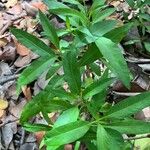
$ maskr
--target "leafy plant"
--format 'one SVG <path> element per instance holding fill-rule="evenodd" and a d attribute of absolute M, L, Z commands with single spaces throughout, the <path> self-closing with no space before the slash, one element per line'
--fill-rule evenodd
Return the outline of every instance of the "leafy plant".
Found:
<path fill-rule="evenodd" d="M 94 149 L 103 150 L 110 149 L 121 150 L 129 143 L 123 140 L 122 134 L 141 134 L 150 132 L 150 123 L 136 120 L 131 116 L 140 110 L 150 105 L 150 95 L 149 91 L 134 97 L 130 97 L 114 105 L 110 104 L 108 106 L 106 99 L 108 88 L 116 79 L 121 80 L 127 88 L 130 88 L 131 75 L 121 50 L 118 46 L 118 44 L 128 31 L 133 24 L 128 24 L 118 27 L 117 25 L 117 21 L 104 19 L 116 10 L 113 8 L 108 8 L 104 1 L 95 0 L 90 8 L 75 0 L 70 1 L 66 0 L 59 2 L 55 0 L 45 0 L 45 2 L 49 7 L 50 12 L 59 16 L 66 24 L 66 28 L 62 29 L 55 29 L 51 23 L 45 15 L 39 11 L 39 16 L 44 32 L 45 37 L 51 41 L 52 46 L 48 46 L 34 36 L 19 29 L 11 29 L 11 31 L 19 41 L 34 52 L 39 54 L 40 58 L 36 60 L 28 67 L 23 71 L 18 80 L 18 93 L 20 90 L 21 86 L 31 83 L 43 73 L 43 71 L 48 70 L 47 76 L 49 82 L 45 89 L 35 96 L 32 100 L 27 103 L 22 112 L 20 122 L 26 130 L 35 132 L 40 131 L 45 131 L 45 135 L 41 143 L 41 147 L 46 146 L 48 150 L 62 149 L 65 144 L 76 142 L 75 146 L 75 150 L 79 148 L 81 144 L 85 144 L 87 148 L 91 150 Z M 31 124 L 30 119 L 41 112 L 47 122 L 47 124 Z M 52 112 L 57 112 L 60 114 L 56 121 L 57 122 L 52 122 L 47 114 Z M 98 67 L 97 62 L 104 64 L 107 68 L 105 71 Z M 65 40 L 68 35 L 72 37 L 69 41 Z M 68 84 L 68 88 L 63 89 L 64 84 Z M 57 73 L 59 69 L 63 70 L 62 74 Z M 119 36 L 116 36 L 116 30 L 120 33 Z M 111 77 L 110 71 L 114 74 L 114 78 Z"/>

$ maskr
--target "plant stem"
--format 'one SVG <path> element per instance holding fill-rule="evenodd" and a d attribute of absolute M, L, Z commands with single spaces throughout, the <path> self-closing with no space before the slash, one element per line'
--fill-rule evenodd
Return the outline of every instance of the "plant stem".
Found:
<path fill-rule="evenodd" d="M 134 140 L 146 138 L 150 138 L 150 135 L 143 135 L 141 136 L 132 137 L 124 138 L 124 140 Z"/>

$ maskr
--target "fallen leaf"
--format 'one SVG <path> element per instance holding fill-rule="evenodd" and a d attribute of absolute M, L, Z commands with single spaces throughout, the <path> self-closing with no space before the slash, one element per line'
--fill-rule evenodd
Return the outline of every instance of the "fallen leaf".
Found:
<path fill-rule="evenodd" d="M 8 102 L 2 99 L 0 99 L 0 109 L 3 110 L 7 108 L 8 106 Z"/>
<path fill-rule="evenodd" d="M 0 54 L 0 59 L 3 60 L 10 60 L 8 61 L 13 60 L 14 60 L 16 56 L 16 48 L 15 48 L 13 43 L 11 42 L 7 44 L 3 49 L 4 49 L 1 55 Z"/>
<path fill-rule="evenodd" d="M 47 11 L 47 6 L 42 2 L 34 2 L 30 4 L 37 9 L 39 9 L 44 12 Z"/>
<path fill-rule="evenodd" d="M 23 4 L 23 6 L 25 10 L 29 16 L 35 16 L 37 14 L 38 10 L 34 7 L 30 5 L 30 4 L 25 1 Z"/>
<path fill-rule="evenodd" d="M 23 45 L 16 41 L 15 42 L 17 52 L 20 56 L 24 56 L 29 55 L 30 50 Z"/>
<path fill-rule="evenodd" d="M 30 56 L 29 55 L 22 57 L 23 56 L 18 57 L 14 64 L 16 67 L 23 67 L 28 65 L 31 61 L 32 60 Z"/>
<path fill-rule="evenodd" d="M 4 110 L 0 109 L 0 118 L 3 117 L 3 116 L 5 112 Z"/>
<path fill-rule="evenodd" d="M 9 14 L 18 15 L 22 13 L 22 6 L 18 4 L 14 6 L 7 11 Z"/>
<path fill-rule="evenodd" d="M 20 113 L 21 115 L 22 110 L 26 103 L 26 100 L 24 99 L 22 99 L 20 103 L 18 105 L 14 105 L 14 103 L 12 102 L 10 103 L 9 110 L 10 113 L 17 118 L 20 118 Z"/>
<path fill-rule="evenodd" d="M 26 96 L 24 97 L 28 100 L 31 100 L 32 98 L 31 90 L 30 87 L 24 86 L 22 88 L 23 94 Z"/>
<path fill-rule="evenodd" d="M 36 132 L 35 135 L 37 141 L 40 145 L 41 139 L 42 141 L 44 134 L 45 136 L 45 132 L 43 131 L 38 131 L 40 132 Z"/>
<path fill-rule="evenodd" d="M 2 62 L 0 62 L 0 76 L 3 77 L 1 76 L 11 75 L 12 73 L 11 68 L 10 68 L 8 63 Z"/>
<path fill-rule="evenodd" d="M 73 146 L 71 144 L 67 144 L 67 146 L 66 144 L 64 149 L 67 150 L 73 150 Z"/>
<path fill-rule="evenodd" d="M 4 47 L 8 42 L 5 38 L 1 38 L 3 39 L 0 39 L 0 47 Z"/>
<path fill-rule="evenodd" d="M 13 138 L 13 136 L 16 132 L 17 130 L 17 126 L 16 122 L 11 122 L 13 123 L 9 123 L 2 127 L 2 140 L 3 138 L 5 148 L 8 149 L 9 146 Z"/>
<path fill-rule="evenodd" d="M 139 120 L 149 121 L 150 119 L 150 107 L 147 107 L 145 108 L 141 111 L 136 114 L 135 113 L 135 118 Z"/>
<path fill-rule="evenodd" d="M 18 1 L 19 0 L 8 0 L 6 4 L 5 5 L 7 9 L 16 5 Z"/>

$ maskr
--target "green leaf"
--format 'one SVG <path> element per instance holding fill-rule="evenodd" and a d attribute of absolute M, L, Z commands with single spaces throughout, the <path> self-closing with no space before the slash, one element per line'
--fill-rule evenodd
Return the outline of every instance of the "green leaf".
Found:
<path fill-rule="evenodd" d="M 92 63 L 89 65 L 93 73 L 94 73 L 98 76 L 101 76 L 101 69 L 98 63 L 98 66 L 96 63 Z"/>
<path fill-rule="evenodd" d="M 18 83 L 17 91 L 19 92 L 21 87 L 21 86 L 26 85 L 30 83 L 39 77 L 44 71 L 48 69 L 51 64 L 54 60 L 54 58 L 51 58 L 47 56 L 43 56 L 45 57 L 42 57 L 37 60 L 36 60 L 28 67 L 22 72 L 19 78 L 17 83 Z"/>
<path fill-rule="evenodd" d="M 95 44 L 96 43 L 92 43 L 88 48 L 86 52 L 84 54 L 80 60 L 78 64 L 80 65 L 78 66 L 84 66 L 88 64 L 90 64 L 99 58 L 103 57 L 102 56 L 99 50 Z"/>
<path fill-rule="evenodd" d="M 104 118 L 113 118 L 122 119 L 135 113 L 150 105 L 150 92 L 145 92 L 136 96 L 127 98 L 120 102 L 115 105 L 109 109 L 109 111 L 105 114 Z"/>
<path fill-rule="evenodd" d="M 24 127 L 26 131 L 33 132 L 46 131 L 52 130 L 51 129 L 51 127 L 47 125 L 43 124 L 34 124 L 26 123 L 22 126 Z"/>
<path fill-rule="evenodd" d="M 66 2 L 74 5 L 78 5 L 76 6 L 82 11 L 80 12 L 85 12 L 85 8 L 81 3 L 76 0 L 70 0 L 72 1 L 68 0 L 63 0 L 63 2 Z"/>
<path fill-rule="evenodd" d="M 53 90 L 52 89 L 52 93 L 54 89 L 57 88 L 61 87 L 64 82 L 64 76 L 61 76 L 57 74 L 53 75 L 50 79 L 50 80 L 48 84 L 52 86 Z"/>
<path fill-rule="evenodd" d="M 113 20 L 103 20 L 105 21 L 101 21 L 94 24 L 90 26 L 90 30 L 93 35 L 98 37 L 102 36 L 113 29 L 115 27 L 117 23 L 117 21 Z"/>
<path fill-rule="evenodd" d="M 145 49 L 149 52 L 150 52 L 150 43 L 148 42 L 144 42 Z"/>
<path fill-rule="evenodd" d="M 77 141 L 75 145 L 74 150 L 79 150 L 80 148 L 80 141 Z"/>
<path fill-rule="evenodd" d="M 139 18 L 146 19 L 144 20 L 150 21 L 150 15 L 149 14 L 141 13 L 140 15 L 139 13 Z"/>
<path fill-rule="evenodd" d="M 50 12 L 55 14 L 58 15 L 62 15 L 66 17 L 67 16 L 73 16 L 79 18 L 80 20 L 83 24 L 84 25 L 86 25 L 88 23 L 88 19 L 87 18 L 83 13 L 78 11 L 74 9 L 68 8 L 55 8 L 57 9 L 53 9 L 49 10 Z"/>
<path fill-rule="evenodd" d="M 42 109 L 42 104 L 43 106 L 45 102 L 46 103 L 45 105 L 48 103 L 46 102 L 53 98 L 53 96 L 49 91 L 51 88 L 51 86 L 47 86 L 45 89 L 35 96 L 34 96 L 32 100 L 30 101 L 25 105 L 21 114 L 20 120 L 21 124 L 24 124 L 26 122 L 32 117 L 39 113 Z"/>
<path fill-rule="evenodd" d="M 50 9 L 63 8 L 69 8 L 69 7 L 61 2 L 59 2 L 56 0 L 44 0 L 44 2 L 49 8 Z"/>
<path fill-rule="evenodd" d="M 41 108 L 42 111 L 45 112 L 49 113 L 52 112 L 60 110 L 65 110 L 71 108 L 72 106 L 69 102 L 62 100 L 57 100 L 51 99 L 53 100 L 50 100 L 44 103 L 40 104 Z"/>
<path fill-rule="evenodd" d="M 33 99 L 26 104 L 22 112 L 20 120 L 21 124 L 23 124 L 29 120 L 31 118 L 40 112 L 42 112 L 47 113 L 56 111 L 61 110 L 65 110 L 71 108 L 72 106 L 69 102 L 57 99 L 54 99 L 54 96 L 52 92 L 50 91 L 52 91 L 52 87 L 51 85 L 47 85 L 45 89 L 35 96 L 34 95 Z"/>
<path fill-rule="evenodd" d="M 59 39 L 57 35 L 56 30 L 53 25 L 49 22 L 48 18 L 40 11 L 39 10 L 39 15 L 41 24 L 44 30 L 45 35 L 49 38 L 52 43 L 58 48 L 59 48 Z"/>
<path fill-rule="evenodd" d="M 133 23 L 130 23 L 126 24 L 120 27 L 118 27 L 108 32 L 103 36 L 107 38 L 108 38 L 115 43 L 117 43 L 121 42 L 121 41 L 126 35 L 130 29 L 133 25 Z"/>
<path fill-rule="evenodd" d="M 97 94 L 101 92 L 105 89 L 112 83 L 113 79 L 112 78 L 108 78 L 108 79 L 101 80 L 101 79 L 93 83 L 86 88 L 83 92 L 83 97 L 86 99 L 92 97 L 92 96 Z"/>
<path fill-rule="evenodd" d="M 95 37 L 93 37 L 89 36 L 84 33 L 83 33 L 80 31 L 76 31 L 76 33 L 74 41 L 74 45 L 76 45 L 76 47 L 82 47 L 95 41 Z"/>
<path fill-rule="evenodd" d="M 61 99 L 64 100 L 72 101 L 72 100 L 76 99 L 76 95 L 73 94 L 66 91 L 62 88 L 53 88 L 51 91 L 52 94 Z"/>
<path fill-rule="evenodd" d="M 93 18 L 93 22 L 95 23 L 103 20 L 115 12 L 116 9 L 114 8 L 107 8 L 97 13 L 96 15 L 92 16 Z"/>
<path fill-rule="evenodd" d="M 116 130 L 121 133 L 124 134 L 141 134 L 150 133 L 150 122 L 147 122 L 136 120 L 131 119 L 133 120 L 126 119 L 128 120 L 118 121 L 117 121 L 113 123 L 111 123 L 107 125 L 105 125 L 106 128 L 110 128 Z"/>
<path fill-rule="evenodd" d="M 124 142 L 122 137 L 120 133 L 114 130 L 109 129 L 105 129 L 102 125 L 98 125 L 97 130 L 97 150 L 121 150 L 121 148 Z"/>
<path fill-rule="evenodd" d="M 77 64 L 76 54 L 74 53 L 76 53 L 73 47 L 72 51 L 69 51 L 64 54 L 63 61 L 63 67 L 66 81 L 67 81 L 71 91 L 74 93 L 78 94 L 80 92 L 81 88 L 81 82 L 80 71 Z"/>
<path fill-rule="evenodd" d="M 92 3 L 91 9 L 94 10 L 98 8 L 99 8 L 99 7 L 104 5 L 106 0 L 100 0 L 102 1 L 96 0 L 94 0 L 93 5 Z"/>
<path fill-rule="evenodd" d="M 149 0 L 145 0 L 143 3 L 143 5 L 150 5 L 150 1 Z"/>
<path fill-rule="evenodd" d="M 79 139 L 80 138 L 89 130 L 90 126 L 88 122 L 80 121 L 75 121 L 77 122 L 70 123 L 51 130 L 52 131 L 47 132 L 45 138 L 45 144 L 49 146 L 56 146 L 60 145 L 59 146 L 73 142 Z"/>
<path fill-rule="evenodd" d="M 77 121 L 79 114 L 79 109 L 76 107 L 72 107 L 74 108 L 71 108 L 63 112 L 58 118 L 54 124 L 53 128 L 56 128 L 63 125 L 73 122 Z"/>
<path fill-rule="evenodd" d="M 49 47 L 42 41 L 33 35 L 30 34 L 20 29 L 16 29 L 12 28 L 11 31 L 15 36 L 18 40 L 18 41 L 28 48 L 32 50 L 34 52 L 40 55 L 41 56 L 45 56 L 49 55 L 50 56 L 54 56 L 55 54 L 53 50 Z"/>
<path fill-rule="evenodd" d="M 96 150 L 97 148 L 93 140 L 92 142 L 90 141 L 86 142 L 85 144 L 88 150 Z"/>
<path fill-rule="evenodd" d="M 133 0 L 125 0 L 131 8 L 134 8 L 135 4 L 135 1 Z"/>
<path fill-rule="evenodd" d="M 119 49 L 118 45 L 114 43 L 110 40 L 104 37 L 101 37 L 95 42 L 101 53 L 103 54 L 104 58 L 108 60 L 108 65 L 113 72 L 114 73 L 115 73 L 118 78 L 123 82 L 125 86 L 129 88 L 130 86 L 130 73 L 125 60 L 122 54 L 120 49 Z"/>
<path fill-rule="evenodd" d="M 61 63 L 59 64 L 55 62 L 55 63 L 50 66 L 49 69 L 48 74 L 47 72 L 46 79 L 47 79 L 51 78 L 54 74 L 56 74 L 58 70 L 62 65 Z"/>

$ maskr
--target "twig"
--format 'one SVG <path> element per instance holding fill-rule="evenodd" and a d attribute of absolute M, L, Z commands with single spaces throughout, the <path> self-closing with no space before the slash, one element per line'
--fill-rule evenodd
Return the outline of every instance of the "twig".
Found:
<path fill-rule="evenodd" d="M 7 82 L 15 79 L 19 77 L 19 75 L 12 75 L 10 76 L 4 76 L 0 77 L 0 85 L 1 85 Z"/>
<path fill-rule="evenodd" d="M 12 21 L 10 21 L 1 29 L 0 34 L 1 35 L 3 35 L 8 28 L 12 25 Z"/>
<path fill-rule="evenodd" d="M 132 137 L 124 138 L 124 140 L 134 140 L 146 138 L 150 138 L 150 135 L 143 135 L 141 136 Z"/>
<path fill-rule="evenodd" d="M 20 140 L 20 144 L 21 146 L 24 142 L 25 136 L 25 130 L 23 129 L 22 131 L 22 135 Z"/>
<path fill-rule="evenodd" d="M 18 121 L 20 119 L 17 119 L 13 120 L 9 120 L 1 124 L 0 123 L 0 127 L 2 127 L 10 123 L 12 123 Z"/>
<path fill-rule="evenodd" d="M 113 91 L 113 95 L 114 94 L 121 96 L 135 96 L 141 93 L 137 92 L 119 92 Z"/>

